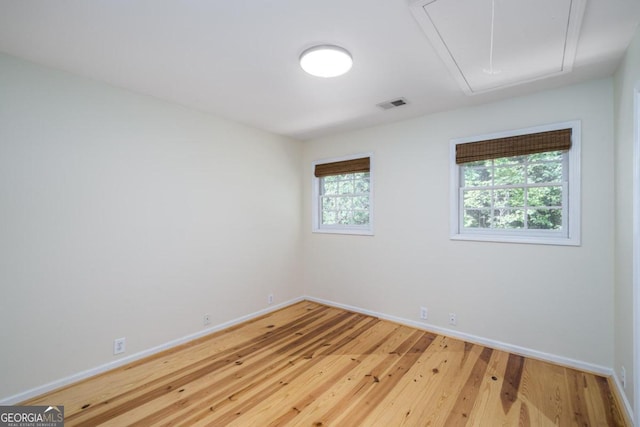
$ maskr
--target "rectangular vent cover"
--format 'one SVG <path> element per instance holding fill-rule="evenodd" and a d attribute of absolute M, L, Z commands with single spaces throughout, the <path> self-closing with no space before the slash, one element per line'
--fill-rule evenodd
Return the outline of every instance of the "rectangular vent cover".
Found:
<path fill-rule="evenodd" d="M 393 100 L 384 102 L 377 104 L 378 107 L 384 110 L 386 110 L 402 106 L 408 104 L 408 101 L 404 98 L 398 98 Z"/>

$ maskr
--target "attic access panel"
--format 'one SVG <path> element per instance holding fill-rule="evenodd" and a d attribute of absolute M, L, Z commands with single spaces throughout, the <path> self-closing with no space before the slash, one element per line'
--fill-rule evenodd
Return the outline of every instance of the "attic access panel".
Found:
<path fill-rule="evenodd" d="M 570 72 L 573 66 L 579 33 L 586 0 L 415 0 L 410 7 L 416 19 L 438 53 L 464 92 L 470 95 L 485 92 Z M 491 41 L 493 20 L 493 50 Z"/>

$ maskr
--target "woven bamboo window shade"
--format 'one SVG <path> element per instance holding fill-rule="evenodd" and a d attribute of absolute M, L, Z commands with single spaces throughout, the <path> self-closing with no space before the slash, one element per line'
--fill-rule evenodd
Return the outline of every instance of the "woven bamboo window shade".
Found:
<path fill-rule="evenodd" d="M 320 177 L 353 173 L 362 172 L 370 172 L 370 160 L 369 156 L 364 158 L 361 158 L 343 161 L 319 164 L 316 165 L 314 173 L 316 177 Z"/>
<path fill-rule="evenodd" d="M 571 149 L 571 142 L 572 128 L 530 134 L 507 137 L 460 144 L 456 145 L 456 163 L 460 164 L 478 161 L 546 152 L 553 151 L 563 151 Z"/>

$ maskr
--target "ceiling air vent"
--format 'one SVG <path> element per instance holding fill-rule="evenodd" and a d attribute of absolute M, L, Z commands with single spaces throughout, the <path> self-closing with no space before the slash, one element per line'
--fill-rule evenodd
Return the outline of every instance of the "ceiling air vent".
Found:
<path fill-rule="evenodd" d="M 377 104 L 377 108 L 378 107 L 384 110 L 387 110 L 398 107 L 408 104 L 408 101 L 404 98 L 398 98 L 393 100 L 384 102 Z"/>

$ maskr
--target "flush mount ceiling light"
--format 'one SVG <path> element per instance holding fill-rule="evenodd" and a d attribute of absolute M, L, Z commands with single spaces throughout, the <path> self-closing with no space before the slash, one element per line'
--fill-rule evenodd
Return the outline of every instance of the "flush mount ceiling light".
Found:
<path fill-rule="evenodd" d="M 304 71 L 312 75 L 319 77 L 327 78 L 339 76 L 344 74 L 350 70 L 353 62 L 350 53 L 345 49 L 337 46 L 329 45 L 322 45 L 312 47 L 304 51 L 300 57 L 300 65 Z"/>

